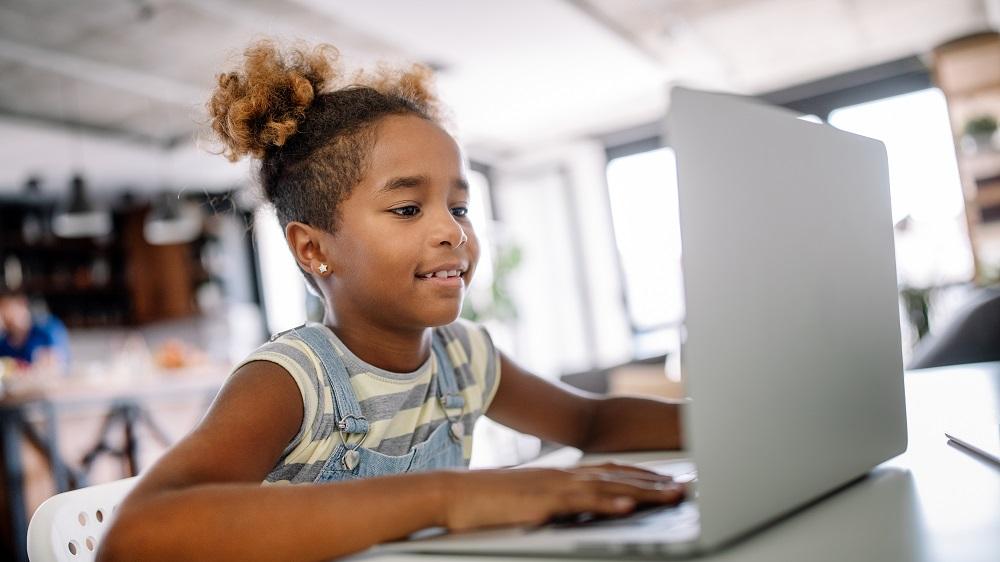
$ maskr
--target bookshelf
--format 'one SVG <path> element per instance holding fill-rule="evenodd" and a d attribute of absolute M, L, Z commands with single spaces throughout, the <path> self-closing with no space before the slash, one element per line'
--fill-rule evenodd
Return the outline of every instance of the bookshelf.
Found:
<path fill-rule="evenodd" d="M 943 92 L 947 100 L 956 152 L 966 205 L 966 215 L 976 263 L 977 279 L 981 282 L 1000 271 L 1000 133 L 989 135 L 968 135 L 967 130 L 970 121 L 987 116 L 1000 121 L 1000 34 L 993 32 L 983 32 L 954 40 L 935 48 L 932 54 L 932 69 L 935 83 Z"/>
<path fill-rule="evenodd" d="M 137 325 L 168 319 L 186 317 L 198 312 L 195 295 L 198 286 L 210 278 L 202 264 L 201 253 L 205 240 L 203 236 L 190 243 L 156 246 L 148 244 L 143 237 L 142 227 L 150 206 L 144 204 L 124 203 L 112 209 L 112 234 L 103 238 L 59 238 L 52 233 L 51 222 L 56 206 L 56 200 L 36 197 L 0 197 L 0 281 L 8 285 L 15 279 L 29 296 L 42 298 L 51 312 L 71 328 Z"/>

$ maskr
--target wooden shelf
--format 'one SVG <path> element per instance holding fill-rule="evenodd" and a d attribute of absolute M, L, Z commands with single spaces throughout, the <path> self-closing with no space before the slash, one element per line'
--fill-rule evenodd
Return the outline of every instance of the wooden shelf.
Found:
<path fill-rule="evenodd" d="M 125 289 L 124 287 L 111 285 L 105 286 L 83 287 L 56 287 L 44 285 L 32 284 L 27 284 L 24 288 L 26 292 L 34 294 L 43 294 L 49 297 L 68 296 L 86 296 L 91 297 L 110 296 L 119 297 Z"/>
<path fill-rule="evenodd" d="M 122 250 L 121 245 L 116 243 L 102 244 L 88 240 L 67 240 L 30 243 L 22 241 L 8 241 L 0 242 L 0 251 L 7 251 L 18 252 L 22 251 L 56 253 L 81 253 L 81 252 L 102 254 Z"/>
<path fill-rule="evenodd" d="M 959 160 L 960 166 L 964 168 L 969 177 L 973 181 L 978 181 L 1000 175 L 1000 151 L 991 151 L 989 152 L 980 152 L 972 154 L 964 153 L 960 153 Z"/>
<path fill-rule="evenodd" d="M 984 96 L 1000 96 L 1000 86 L 993 84 L 982 84 L 953 94 L 956 103 L 970 103 L 974 104 L 979 103 Z"/>
<path fill-rule="evenodd" d="M 137 207 L 117 210 L 114 214 L 112 236 L 107 239 L 56 239 L 43 224 L 44 239 L 32 242 L 22 239 L 24 217 L 31 212 L 31 206 L 20 202 L 7 205 L 0 199 L 0 225 L 4 226 L 0 241 L 0 265 L 12 257 L 20 261 L 21 283 L 27 293 L 44 299 L 52 313 L 71 327 L 145 324 L 162 320 L 189 316 L 198 312 L 195 297 L 196 286 L 209 278 L 202 265 L 200 257 L 201 241 L 170 246 L 152 246 L 145 241 L 142 228 L 149 208 Z M 0 267 L 0 283 L 4 282 L 5 271 Z"/>
<path fill-rule="evenodd" d="M 934 52 L 934 70 L 937 83 L 951 99 L 973 97 L 983 92 L 996 88 L 1000 85 L 1000 65 L 995 64 L 1000 57 L 1000 44 L 995 33 L 987 32 L 959 39 L 940 46 Z"/>
<path fill-rule="evenodd" d="M 986 271 L 996 266 L 997 249 L 1000 245 L 1000 150 L 968 152 L 962 149 L 962 138 L 967 122 L 984 114 L 1000 119 L 1000 33 L 985 32 L 951 41 L 933 50 L 933 79 L 946 97 L 952 129 L 955 135 L 956 153 L 966 201 L 966 215 L 978 279 L 984 279 Z"/>

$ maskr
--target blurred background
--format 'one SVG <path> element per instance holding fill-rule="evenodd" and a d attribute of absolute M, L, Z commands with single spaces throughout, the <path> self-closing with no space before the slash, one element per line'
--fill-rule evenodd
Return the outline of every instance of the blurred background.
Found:
<path fill-rule="evenodd" d="M 904 357 L 911 368 L 1000 358 L 997 284 L 1000 266 L 1000 0 L 537 0 L 485 1 L 201 0 L 0 0 L 0 308 L 4 337 L 14 343 L 0 361 L 5 545 L 14 557 L 23 521 L 39 502 L 56 491 L 139 472 L 196 423 L 232 366 L 269 336 L 322 314 L 292 261 L 272 211 L 261 203 L 248 162 L 231 164 L 204 141 L 205 105 L 219 71 L 226 70 L 252 40 L 264 37 L 335 44 L 348 68 L 419 61 L 436 69 L 439 94 L 452 113 L 453 131 L 469 156 L 473 221 L 486 249 L 462 316 L 487 324 L 497 345 L 535 373 L 597 392 L 684 395 L 678 353 L 684 316 L 674 162 L 662 125 L 673 83 L 758 96 L 811 120 L 883 140 L 889 155 Z M 533 455 L 546 445 L 485 422 L 477 427 L 476 466 L 510 465 Z M 27 338 L 38 352 L 16 355 Z"/>

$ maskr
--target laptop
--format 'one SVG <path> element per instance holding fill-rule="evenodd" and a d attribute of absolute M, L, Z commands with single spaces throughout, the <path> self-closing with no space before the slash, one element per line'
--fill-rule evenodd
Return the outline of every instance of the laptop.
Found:
<path fill-rule="evenodd" d="M 689 460 L 698 473 L 688 502 L 619 519 L 437 536 L 395 543 L 380 548 L 417 553 L 579 557 L 612 556 L 617 558 L 690 556 L 720 548 L 864 476 L 878 464 L 905 451 L 907 442 L 896 274 L 886 150 L 879 141 L 798 119 L 796 114 L 749 98 L 677 87 L 672 90 L 665 138 L 676 154 L 686 311 L 682 361 L 689 401 L 682 426 Z"/>

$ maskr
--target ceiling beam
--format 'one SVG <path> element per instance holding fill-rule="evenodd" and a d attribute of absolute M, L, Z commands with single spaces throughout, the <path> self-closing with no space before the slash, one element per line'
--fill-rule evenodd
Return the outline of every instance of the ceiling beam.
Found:
<path fill-rule="evenodd" d="M 292 4 L 301 10 L 303 16 L 308 16 L 311 23 L 310 30 L 304 30 L 302 26 L 282 18 L 276 18 L 274 14 L 260 9 L 240 0 L 177 0 L 191 9 L 256 32 L 255 38 L 271 38 L 291 46 L 301 39 L 307 44 L 334 43 L 343 60 L 376 63 L 387 55 L 404 51 L 386 43 L 383 39 L 347 25 L 326 11 L 317 9 L 313 2 L 301 0 L 293 0 Z M 360 39 L 367 47 L 353 46 Z M 431 67 L 434 63 L 424 63 Z M 248 38 L 247 45 L 252 42 Z M 322 3 L 328 0 L 318 0 Z"/>
<path fill-rule="evenodd" d="M 623 41 L 648 62 L 658 67 L 662 67 L 664 62 L 659 53 L 648 47 L 625 27 L 621 25 L 590 4 L 587 0 L 565 0 L 567 4 L 571 5 L 579 11 Z"/>
<path fill-rule="evenodd" d="M 288 24 L 284 20 L 275 18 L 272 14 L 260 10 L 246 3 L 235 0 L 179 0 L 190 8 L 231 23 L 272 35 L 278 35 L 290 39 L 299 38 L 302 34 L 302 30 L 296 26 Z M 314 12 L 316 18 L 327 19 L 325 15 Z"/>
<path fill-rule="evenodd" d="M 171 149 L 180 144 L 188 135 L 171 137 L 164 139 L 130 130 L 114 127 L 106 126 L 70 119 L 56 118 L 49 115 L 32 114 L 14 111 L 4 108 L 0 108 L 0 118 L 23 123 L 27 125 L 37 125 L 59 129 L 69 134 L 79 134 L 105 138 L 113 138 L 139 145 L 166 150 Z"/>
<path fill-rule="evenodd" d="M 204 89 L 155 75 L 110 64 L 63 52 L 31 46 L 0 38 L 0 59 L 45 70 L 83 81 L 113 88 L 141 96 L 145 98 L 180 106 L 189 107 L 205 98 L 207 93 Z"/>
<path fill-rule="evenodd" d="M 983 0 L 988 22 L 995 31 L 1000 31 L 1000 0 Z"/>

